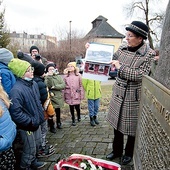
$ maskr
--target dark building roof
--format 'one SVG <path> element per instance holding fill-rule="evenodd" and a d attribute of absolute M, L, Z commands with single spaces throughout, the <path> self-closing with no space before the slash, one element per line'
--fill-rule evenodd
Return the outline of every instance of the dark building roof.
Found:
<path fill-rule="evenodd" d="M 107 19 L 100 15 L 101 16 L 99 16 L 93 21 L 92 22 L 92 28 L 85 37 L 88 38 L 96 38 L 94 37 L 103 38 L 124 38 L 125 36 L 117 31 L 109 24 L 107 22 L 108 19 Z"/>

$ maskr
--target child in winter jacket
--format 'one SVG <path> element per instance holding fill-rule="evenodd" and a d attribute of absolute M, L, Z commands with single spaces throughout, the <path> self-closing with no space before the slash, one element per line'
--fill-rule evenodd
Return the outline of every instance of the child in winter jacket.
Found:
<path fill-rule="evenodd" d="M 12 53 L 12 52 L 5 48 L 0 48 L 0 77 L 1 83 L 3 87 L 3 88 L 9 96 L 9 94 L 11 89 L 15 83 L 16 81 L 16 79 L 12 72 L 9 70 L 8 65 L 8 64 L 14 57 Z"/>
<path fill-rule="evenodd" d="M 12 102 L 9 109 L 11 116 L 13 120 L 16 124 L 18 133 L 20 134 L 21 140 L 23 142 L 22 153 L 20 163 L 20 169 L 38 169 L 43 167 L 47 163 L 38 161 L 36 156 L 39 146 L 40 148 L 41 142 L 41 130 L 40 126 L 44 121 L 44 111 L 40 100 L 40 96 L 39 89 L 37 84 L 33 79 L 33 69 L 31 66 L 31 64 L 26 61 L 14 58 L 9 62 L 8 66 L 9 68 L 17 78 L 17 80 L 10 92 L 10 98 Z"/>
<path fill-rule="evenodd" d="M 14 122 L 12 120 L 8 109 L 10 105 L 10 101 L 8 97 L 1 84 L 0 85 L 0 169 L 7 169 L 14 170 L 15 160 L 14 152 L 12 146 L 14 140 L 16 136 L 16 126 Z"/>
<path fill-rule="evenodd" d="M 98 120 L 97 119 L 97 115 L 100 103 L 101 93 L 101 82 L 96 80 L 83 79 L 83 86 L 86 92 L 86 97 L 88 100 L 88 106 L 90 121 L 91 126 L 95 126 L 95 124 L 99 124 Z"/>
<path fill-rule="evenodd" d="M 38 61 L 34 60 L 32 63 L 32 65 L 34 68 L 34 77 L 33 79 L 38 85 L 39 90 L 40 94 L 40 100 L 42 105 L 44 109 L 44 115 L 45 121 L 40 125 L 41 127 L 41 132 L 42 138 L 41 145 L 37 154 L 38 157 L 43 157 L 53 155 L 55 151 L 53 145 L 47 145 L 46 137 L 48 129 L 47 121 L 49 116 L 53 117 L 53 116 L 55 112 L 53 108 L 53 112 L 49 113 L 50 102 L 48 95 L 48 89 L 44 81 L 46 80 L 44 79 L 45 73 L 45 66 L 41 63 Z"/>
<path fill-rule="evenodd" d="M 61 123 L 61 109 L 64 105 L 63 95 L 62 91 L 65 87 L 65 82 L 64 82 L 62 77 L 59 74 L 56 69 L 56 67 L 54 63 L 50 63 L 46 66 L 46 70 L 47 74 L 45 78 L 45 81 L 47 86 L 49 90 L 49 92 L 53 107 L 54 107 L 56 115 L 56 120 L 57 128 L 60 129 L 62 128 Z M 52 132 L 56 131 L 55 130 L 53 119 L 49 119 L 49 124 L 51 133 Z"/>
<path fill-rule="evenodd" d="M 80 72 L 79 74 L 79 70 L 76 66 L 76 64 L 75 62 L 71 62 L 69 63 L 68 63 L 67 67 L 64 71 L 64 79 L 66 86 L 64 90 L 64 98 L 65 102 L 69 105 L 72 118 L 72 125 L 74 126 L 76 125 L 75 120 L 74 109 L 74 107 L 77 113 L 77 118 L 79 123 L 81 121 L 80 110 L 80 104 L 82 99 L 84 99 L 84 90 L 82 84 L 82 78 Z"/>

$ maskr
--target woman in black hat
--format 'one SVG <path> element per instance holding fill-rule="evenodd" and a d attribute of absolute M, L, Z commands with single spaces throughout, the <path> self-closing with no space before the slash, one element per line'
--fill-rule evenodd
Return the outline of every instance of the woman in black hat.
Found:
<path fill-rule="evenodd" d="M 106 156 L 107 159 L 112 160 L 116 158 L 122 157 L 122 164 L 125 165 L 132 161 L 135 139 L 135 132 L 136 132 L 138 116 L 140 100 L 142 79 L 142 75 L 148 75 L 150 71 L 151 63 L 155 54 L 154 50 L 153 50 L 144 42 L 147 38 L 148 32 L 148 26 L 143 23 L 139 21 L 134 21 L 126 27 L 127 32 L 126 35 L 127 44 L 119 47 L 118 51 L 114 53 L 112 64 L 118 71 L 118 75 L 115 83 L 113 87 L 112 99 L 111 100 L 107 118 L 108 121 L 114 129 L 114 137 L 112 149 L 112 152 Z M 124 147 L 123 149 L 124 143 L 124 135 L 127 135 L 127 142 L 125 146 L 125 152 L 123 153 Z"/>

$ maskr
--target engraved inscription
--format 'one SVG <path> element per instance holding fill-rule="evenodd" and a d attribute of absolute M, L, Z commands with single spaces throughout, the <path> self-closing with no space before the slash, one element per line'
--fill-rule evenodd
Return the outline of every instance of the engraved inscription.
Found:
<path fill-rule="evenodd" d="M 145 106 L 144 104 L 141 116 L 140 124 L 141 130 L 140 128 L 139 135 L 138 146 L 137 146 L 139 154 L 141 161 L 142 169 L 146 170 L 157 169 L 168 170 L 170 163 L 170 139 L 164 130 L 159 122 L 154 115 L 150 109 L 149 105 Z"/>
<path fill-rule="evenodd" d="M 163 103 L 162 105 L 151 92 L 145 87 L 144 89 L 144 93 L 146 96 L 157 109 L 160 114 L 163 115 L 165 120 L 169 125 L 170 127 L 170 111 L 166 110 L 164 106 L 163 107 Z"/>
<path fill-rule="evenodd" d="M 134 152 L 134 166 L 135 170 L 170 170 L 170 107 L 169 103 L 170 97 L 170 90 L 165 87 L 161 85 L 153 79 L 147 76 L 144 76 L 142 84 L 142 90 L 140 107 L 139 114 L 138 125 L 136 133 L 135 147 Z"/>

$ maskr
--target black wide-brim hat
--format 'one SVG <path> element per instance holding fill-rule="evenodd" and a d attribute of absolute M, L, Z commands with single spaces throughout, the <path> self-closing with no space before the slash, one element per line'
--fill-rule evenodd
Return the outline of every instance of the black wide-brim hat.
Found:
<path fill-rule="evenodd" d="M 132 32 L 138 36 L 140 36 L 144 38 L 145 39 L 147 39 L 148 33 L 149 30 L 147 25 L 140 21 L 134 21 L 126 27 L 127 32 L 128 31 L 131 31 Z"/>

